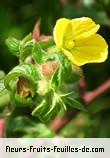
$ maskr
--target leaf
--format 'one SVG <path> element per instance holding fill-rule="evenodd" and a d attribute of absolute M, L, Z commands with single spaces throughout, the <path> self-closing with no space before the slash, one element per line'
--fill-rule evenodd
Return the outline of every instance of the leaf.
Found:
<path fill-rule="evenodd" d="M 20 56 L 21 60 L 25 60 L 28 56 L 32 54 L 32 50 L 33 44 L 31 41 L 31 43 L 25 46 L 20 52 Z"/>
<path fill-rule="evenodd" d="M 50 107 L 46 114 L 45 116 L 44 114 L 44 119 L 46 117 L 50 117 L 51 116 L 52 118 L 52 115 L 55 116 L 61 108 L 62 106 L 62 109 L 66 110 L 66 105 L 65 104 L 59 95 L 54 93 L 52 100 L 51 106 Z"/>
<path fill-rule="evenodd" d="M 34 41 L 32 39 L 32 34 L 31 33 L 25 37 L 21 42 L 20 40 L 20 58 L 23 60 L 29 56 L 31 53 L 32 55 L 32 50 Z"/>
<path fill-rule="evenodd" d="M 61 85 L 62 79 L 62 67 L 60 65 L 56 70 L 51 80 L 51 86 L 55 89 L 57 90 Z"/>
<path fill-rule="evenodd" d="M 40 113 L 41 110 L 43 113 L 43 110 L 41 109 L 45 108 L 46 104 L 47 104 L 45 99 L 38 105 L 37 106 L 32 112 L 33 117 L 34 116 L 38 116 Z"/>
<path fill-rule="evenodd" d="M 42 52 L 43 52 L 39 43 L 35 42 L 33 47 L 32 54 L 35 61 L 40 64 L 42 60 Z"/>
<path fill-rule="evenodd" d="M 27 35 L 24 39 L 20 41 L 20 48 L 24 48 L 27 42 L 31 41 L 32 39 L 32 33 L 31 33 Z"/>
<path fill-rule="evenodd" d="M 85 107 L 78 101 L 73 98 L 69 97 L 67 99 L 67 104 L 72 107 L 79 110 L 86 111 Z"/>
<path fill-rule="evenodd" d="M 12 37 L 8 37 L 10 38 L 6 39 L 6 44 L 8 47 L 11 53 L 16 56 L 19 56 L 20 52 L 19 51 L 19 47 L 20 41 Z"/>
<path fill-rule="evenodd" d="M 48 100 L 46 98 L 42 100 L 41 103 L 37 104 L 35 109 L 32 111 L 32 115 L 35 116 L 40 117 L 38 118 L 42 121 L 47 121 L 51 118 L 48 116 L 49 117 L 45 117 L 46 114 L 49 110 L 50 105 L 48 104 Z"/>
<path fill-rule="evenodd" d="M 42 121 L 46 122 L 44 121 L 48 121 L 54 119 L 56 117 L 58 113 L 61 109 L 60 103 L 59 105 L 58 102 L 51 111 L 51 112 L 45 114 L 44 116 L 40 117 L 39 117 Z M 51 106 L 50 109 L 52 106 L 51 104 Z M 48 111 L 47 110 L 47 112 L 48 112 Z"/>
<path fill-rule="evenodd" d="M 35 116 L 39 117 L 40 120 L 44 122 L 49 121 L 51 119 L 55 118 L 57 114 L 61 108 L 61 107 L 60 103 L 59 105 L 57 101 L 52 101 L 55 99 L 51 96 L 53 96 L 51 92 L 44 98 L 43 99 L 40 103 L 37 104 L 35 109 L 33 110 L 32 115 Z"/>

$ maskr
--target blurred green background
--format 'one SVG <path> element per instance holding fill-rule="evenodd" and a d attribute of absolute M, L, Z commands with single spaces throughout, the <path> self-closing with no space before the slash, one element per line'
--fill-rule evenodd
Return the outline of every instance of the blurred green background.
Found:
<path fill-rule="evenodd" d="M 95 21 L 101 25 L 99 32 L 106 40 L 109 46 L 110 42 L 110 0 L 30 0 L 25 0 L 21 1 L 17 0 L 4 0 L 0 2 L 0 69 L 4 70 L 6 73 L 16 65 L 18 64 L 18 60 L 9 53 L 8 49 L 5 45 L 5 39 L 9 36 L 13 36 L 19 39 L 23 38 L 26 35 L 33 30 L 35 24 L 40 17 L 41 19 L 41 30 L 42 34 L 52 34 L 55 23 L 58 18 L 64 17 L 69 18 L 73 18 L 85 16 L 91 17 Z M 72 120 L 72 123 L 63 129 L 62 135 L 66 136 L 77 137 L 110 137 L 110 92 L 108 92 L 103 95 L 97 99 L 91 104 L 90 104 L 89 108 L 90 114 L 80 114 L 76 120 Z M 110 55 L 105 63 L 97 64 L 89 64 L 84 66 L 83 68 L 88 90 L 91 91 L 105 81 L 110 77 Z M 76 122 L 79 120 L 83 121 L 79 123 Z M 70 135 L 65 135 L 68 134 L 70 130 Z"/>

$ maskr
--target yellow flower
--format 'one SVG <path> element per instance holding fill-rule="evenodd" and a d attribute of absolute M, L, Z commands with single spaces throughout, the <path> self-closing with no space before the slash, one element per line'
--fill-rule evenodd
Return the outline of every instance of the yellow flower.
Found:
<path fill-rule="evenodd" d="M 54 38 L 57 48 L 58 48 L 67 56 L 69 60 L 71 60 L 73 64 L 75 64 L 79 66 L 83 65 L 87 63 L 98 63 L 103 62 L 107 59 L 108 53 L 108 47 L 106 42 L 103 37 L 98 34 L 97 33 L 100 27 L 101 26 L 97 24 L 91 19 L 87 17 L 81 17 L 83 18 L 78 18 L 70 20 L 65 18 L 62 18 L 58 20 L 54 28 Z"/>

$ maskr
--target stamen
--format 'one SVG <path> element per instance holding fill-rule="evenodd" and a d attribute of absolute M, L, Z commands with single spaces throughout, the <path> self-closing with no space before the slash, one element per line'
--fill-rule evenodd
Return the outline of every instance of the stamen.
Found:
<path fill-rule="evenodd" d="M 65 48 L 70 50 L 74 47 L 75 43 L 73 40 L 69 40 L 65 42 Z"/>

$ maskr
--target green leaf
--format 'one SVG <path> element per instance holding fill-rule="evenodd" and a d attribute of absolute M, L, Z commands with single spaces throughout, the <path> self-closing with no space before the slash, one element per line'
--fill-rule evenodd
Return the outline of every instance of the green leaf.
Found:
<path fill-rule="evenodd" d="M 44 121 L 48 121 L 53 119 L 57 116 L 58 112 L 62 109 L 61 108 L 60 104 L 56 103 L 56 105 L 54 106 L 50 104 L 50 107 L 49 107 L 51 111 L 48 110 L 47 113 L 44 113 L 46 114 L 40 117 L 39 117 L 42 121 L 46 122 Z M 52 106 L 53 106 L 53 107 L 52 108 Z"/>
<path fill-rule="evenodd" d="M 20 56 L 21 60 L 24 60 L 26 58 L 31 54 L 32 54 L 32 50 L 34 41 L 32 39 L 32 34 L 31 33 L 25 37 L 21 42 L 20 40 Z"/>
<path fill-rule="evenodd" d="M 32 33 L 31 33 L 27 35 L 24 39 L 20 41 L 20 48 L 24 48 L 25 44 L 30 41 L 32 40 Z"/>
<path fill-rule="evenodd" d="M 71 97 L 68 97 L 67 100 L 66 100 L 68 105 L 74 108 L 79 110 L 86 111 L 85 107 L 78 101 Z"/>
<path fill-rule="evenodd" d="M 41 47 L 39 43 L 35 42 L 33 47 L 32 54 L 35 61 L 40 64 L 42 60 L 42 55 L 43 49 L 42 51 Z"/>
<path fill-rule="evenodd" d="M 32 54 L 33 43 L 31 41 L 31 43 L 25 46 L 20 52 L 20 57 L 22 61 L 23 59 L 23 61 L 29 56 Z"/>
<path fill-rule="evenodd" d="M 9 37 L 6 41 L 6 45 L 7 45 L 11 53 L 16 56 L 19 56 L 20 52 L 19 51 L 19 47 L 20 41 L 12 37 Z"/>
<path fill-rule="evenodd" d="M 50 106 L 48 111 L 47 112 L 44 116 L 45 117 L 49 117 L 55 114 L 56 115 L 60 109 L 61 107 L 65 110 L 66 110 L 66 106 L 62 99 L 61 98 L 58 94 L 54 93 L 52 100 L 51 106 Z"/>
<path fill-rule="evenodd" d="M 48 103 L 47 99 L 43 99 L 40 104 L 37 104 L 35 109 L 32 111 L 32 115 L 35 116 L 40 117 L 38 118 L 42 121 L 47 121 L 51 118 L 49 117 L 45 117 L 45 115 L 49 110 L 50 105 Z"/>
<path fill-rule="evenodd" d="M 17 78 L 21 76 L 27 79 L 30 83 L 32 87 L 32 89 L 35 93 L 36 89 L 36 81 L 37 81 L 41 78 L 38 68 L 31 64 L 22 64 L 18 66 L 17 66 L 10 71 L 6 76 L 4 82 L 6 88 L 11 91 L 12 89 L 12 81 L 16 81 Z"/>
<path fill-rule="evenodd" d="M 39 115 L 41 111 L 43 112 L 45 107 L 47 103 L 46 102 L 45 98 L 38 106 L 37 104 L 37 106 L 32 112 L 33 117 L 34 116 L 38 116 Z M 42 110 L 42 109 L 43 109 L 43 110 Z"/>
<path fill-rule="evenodd" d="M 56 70 L 51 80 L 51 86 L 55 89 L 53 90 L 57 89 L 56 90 L 61 86 L 62 78 L 62 66 L 59 66 Z"/>
<path fill-rule="evenodd" d="M 61 105 L 56 102 L 58 101 L 53 101 L 54 98 L 52 98 L 52 93 L 51 92 L 48 94 L 49 95 L 44 98 L 43 99 L 40 103 L 37 104 L 35 109 L 33 110 L 32 115 L 35 116 L 39 117 L 40 120 L 46 122 L 44 121 L 49 121 L 49 120 L 54 118 L 57 114 L 61 108 Z"/>

